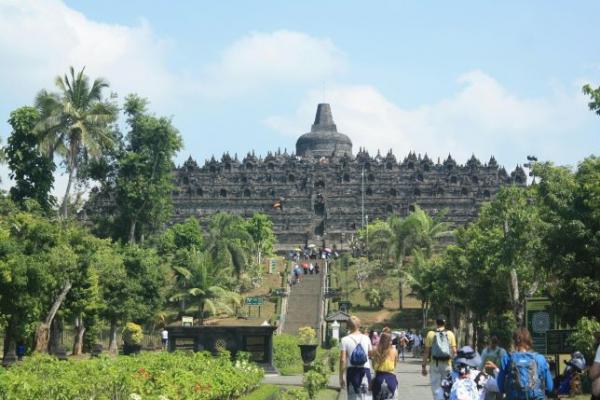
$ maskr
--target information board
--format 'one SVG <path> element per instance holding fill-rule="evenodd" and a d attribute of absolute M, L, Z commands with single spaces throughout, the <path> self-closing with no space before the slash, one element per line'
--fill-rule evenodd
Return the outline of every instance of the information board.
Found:
<path fill-rule="evenodd" d="M 537 298 L 531 298 L 526 300 L 526 319 L 527 327 L 531 334 L 533 342 L 533 350 L 542 354 L 552 354 L 547 351 L 546 334 L 547 332 L 555 327 L 555 315 L 553 311 L 551 301 L 545 297 L 541 297 Z"/>
<path fill-rule="evenodd" d="M 263 304 L 264 302 L 262 298 L 260 297 L 246 297 L 245 302 L 246 305 L 250 305 L 259 306 Z"/>

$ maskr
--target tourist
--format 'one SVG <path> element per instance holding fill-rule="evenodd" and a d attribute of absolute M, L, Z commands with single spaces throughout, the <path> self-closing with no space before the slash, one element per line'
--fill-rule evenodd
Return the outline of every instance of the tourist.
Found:
<path fill-rule="evenodd" d="M 506 400 L 519 400 L 523 399 L 534 400 L 541 400 L 545 399 L 545 394 L 550 393 L 553 389 L 553 381 L 546 358 L 532 350 L 532 339 L 529 331 L 525 328 L 518 328 L 513 334 L 513 341 L 514 351 L 509 354 L 505 354 L 501 361 L 500 369 L 497 379 L 499 390 L 506 395 Z"/>
<path fill-rule="evenodd" d="M 351 316 L 347 322 L 347 327 L 350 333 L 341 340 L 340 347 L 341 351 L 340 354 L 339 373 L 340 387 L 347 390 L 347 399 L 352 400 L 367 400 L 372 398 L 370 394 L 371 378 L 371 365 L 368 356 L 373 349 L 369 338 L 360 332 L 360 320 L 355 316 Z"/>
<path fill-rule="evenodd" d="M 168 342 L 168 332 L 166 329 L 166 327 L 165 326 L 161 332 L 161 336 L 162 348 L 163 350 L 167 350 Z"/>
<path fill-rule="evenodd" d="M 485 347 L 481 354 L 481 365 L 478 367 L 483 371 L 487 362 L 491 362 L 496 365 L 500 365 L 502 358 L 507 354 L 506 350 L 498 345 L 499 340 L 497 336 L 494 335 L 489 338 L 488 342 L 488 346 Z M 484 370 L 487 374 L 491 374 L 494 372 L 488 368 Z"/>
<path fill-rule="evenodd" d="M 311 275 L 314 274 L 314 266 L 311 262 L 309 265 L 309 272 Z"/>
<path fill-rule="evenodd" d="M 592 400 L 600 400 L 600 348 L 598 335 L 596 338 L 597 339 L 596 344 L 597 348 L 594 360 L 592 365 L 589 370 L 589 377 L 592 384 Z"/>
<path fill-rule="evenodd" d="M 372 391 L 374 400 L 384 400 L 391 399 L 395 400 L 398 398 L 397 391 L 398 384 L 396 376 L 394 372 L 396 367 L 397 353 L 396 349 L 392 345 L 392 335 L 388 332 L 382 332 L 377 347 L 371 353 L 371 357 L 375 376 L 372 383 Z"/>
<path fill-rule="evenodd" d="M 441 386 L 442 381 L 451 371 L 451 359 L 455 356 L 457 346 L 455 337 L 452 331 L 446 329 L 446 317 L 440 314 L 436 319 L 436 325 L 437 327 L 435 331 L 429 331 L 424 342 L 424 347 L 421 372 L 424 377 L 428 375 L 427 365 L 429 365 L 429 377 L 433 399 L 436 399 L 436 393 Z"/>
<path fill-rule="evenodd" d="M 16 355 L 18 360 L 21 361 L 23 358 L 26 352 L 26 348 L 25 344 L 21 341 L 17 344 L 16 349 Z"/>
<path fill-rule="evenodd" d="M 405 361 L 405 353 L 410 341 L 406 333 L 403 332 L 400 337 L 398 342 L 400 349 L 400 354 L 399 356 L 401 357 L 402 361 Z"/>
<path fill-rule="evenodd" d="M 315 273 L 315 274 L 319 274 L 319 265 L 316 261 L 314 265 Z"/>
<path fill-rule="evenodd" d="M 488 375 L 478 369 L 481 364 L 481 357 L 474 349 L 469 346 L 464 346 L 458 352 L 457 356 L 454 361 L 454 370 L 447 381 L 442 384 L 443 390 L 448 392 L 446 397 L 444 393 L 438 394 L 438 399 L 448 398 L 451 400 L 485 400 L 489 394 L 498 394 L 498 389 L 496 379 L 494 375 Z"/>
<path fill-rule="evenodd" d="M 421 346 L 422 342 L 422 338 L 420 334 L 415 333 L 413 336 L 412 352 L 414 358 L 418 358 L 420 355 Z"/>

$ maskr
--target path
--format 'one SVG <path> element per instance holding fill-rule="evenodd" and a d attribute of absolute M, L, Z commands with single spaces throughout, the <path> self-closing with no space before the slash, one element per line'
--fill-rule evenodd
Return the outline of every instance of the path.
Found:
<path fill-rule="evenodd" d="M 313 327 L 318 333 L 320 320 L 319 315 L 319 307 L 321 300 L 321 284 L 322 274 L 308 274 L 301 276 L 301 282 L 293 286 L 287 302 L 287 314 L 285 317 L 285 322 L 283 328 L 283 332 L 287 334 L 296 335 L 300 327 L 307 326 Z M 312 261 L 302 261 L 306 263 Z"/>
<path fill-rule="evenodd" d="M 399 399 L 414 400 L 431 400 L 432 397 L 428 378 L 421 375 L 420 370 L 420 359 L 409 358 L 405 362 L 399 361 L 396 372 L 398 378 L 399 388 Z M 292 386 L 302 385 L 302 376 L 286 376 L 266 375 L 262 383 Z M 329 386 L 339 390 L 339 377 L 336 375 L 329 378 Z M 345 392 L 343 392 L 339 399 L 346 399 Z"/>

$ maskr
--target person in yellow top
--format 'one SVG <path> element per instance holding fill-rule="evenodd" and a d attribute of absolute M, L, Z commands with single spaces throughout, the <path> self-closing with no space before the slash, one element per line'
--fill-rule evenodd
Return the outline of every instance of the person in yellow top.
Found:
<path fill-rule="evenodd" d="M 397 400 L 397 388 L 398 384 L 396 376 L 394 372 L 396 366 L 397 352 L 392 343 L 392 337 L 390 333 L 384 331 L 379 338 L 379 342 L 376 348 L 370 352 L 373 368 L 375 371 L 375 377 L 372 382 L 372 389 L 373 399 L 382 400 L 386 399 Z"/>
<path fill-rule="evenodd" d="M 452 331 L 446 329 L 446 317 L 440 314 L 436 319 L 436 325 L 437 327 L 435 331 L 429 331 L 425 339 L 422 363 L 422 376 L 428 376 L 427 366 L 429 363 L 429 374 L 431 387 L 433 398 L 435 400 L 437 396 L 437 392 L 441 389 L 442 380 L 451 372 L 451 363 L 457 352 L 457 344 L 455 336 Z"/>

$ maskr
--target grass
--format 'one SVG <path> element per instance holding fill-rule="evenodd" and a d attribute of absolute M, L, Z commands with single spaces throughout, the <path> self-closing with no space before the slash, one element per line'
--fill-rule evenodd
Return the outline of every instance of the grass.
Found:
<path fill-rule="evenodd" d="M 400 315 L 404 312 L 414 313 L 414 309 L 420 310 L 420 303 L 415 299 L 406 295 L 411 291 L 405 288 L 403 299 L 404 308 L 411 310 L 404 311 L 398 310 L 399 300 L 399 296 L 397 280 L 392 280 L 382 272 L 378 271 L 374 271 L 362 284 L 362 288 L 383 288 L 389 292 L 382 309 L 374 309 L 369 306 L 363 292 L 358 286 L 356 278 L 356 274 L 361 265 L 365 261 L 357 260 L 355 265 L 350 265 L 347 271 L 342 270 L 338 263 L 332 263 L 332 287 L 336 287 L 341 288 L 343 293 L 342 297 L 347 298 L 352 304 L 351 313 L 359 317 L 363 326 L 369 327 L 375 325 L 381 326 L 387 325 L 394 329 L 403 329 L 408 328 L 399 325 L 398 321 Z M 336 307 L 334 304 L 332 308 Z"/>
<path fill-rule="evenodd" d="M 258 315 L 258 307 L 254 306 L 242 306 L 242 312 L 249 315 L 247 319 L 234 317 L 220 318 L 212 318 L 206 321 L 206 324 L 228 326 L 251 326 L 260 325 L 264 320 L 269 321 L 274 317 L 276 310 L 276 302 L 271 302 L 266 297 L 263 304 L 260 308 L 260 318 Z M 285 266 L 285 262 L 282 258 L 278 258 L 278 266 L 273 274 L 264 273 L 262 282 L 260 286 L 242 294 L 243 297 L 265 296 L 270 292 L 272 288 L 277 288 L 281 287 L 281 277 L 279 273 L 284 271 Z"/>
<path fill-rule="evenodd" d="M 280 390 L 280 386 L 274 385 L 266 384 L 268 385 L 262 385 L 254 391 L 243 397 L 239 400 L 267 400 L 276 399 L 276 395 Z"/>
<path fill-rule="evenodd" d="M 257 389 L 245 396 L 239 400 L 272 400 L 277 399 L 276 395 L 280 390 L 288 388 L 283 386 L 272 385 L 262 385 Z M 317 395 L 315 400 L 335 400 L 338 398 L 339 392 L 335 390 L 326 388 L 320 391 Z"/>

